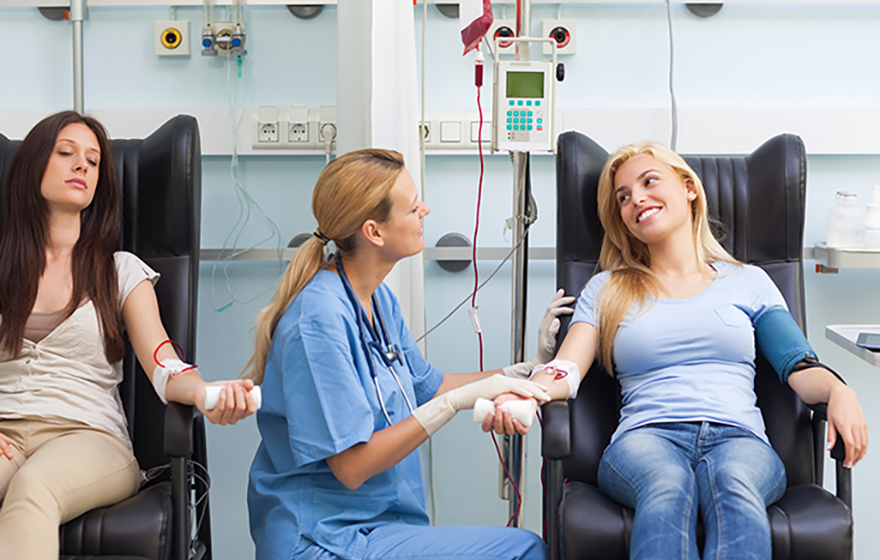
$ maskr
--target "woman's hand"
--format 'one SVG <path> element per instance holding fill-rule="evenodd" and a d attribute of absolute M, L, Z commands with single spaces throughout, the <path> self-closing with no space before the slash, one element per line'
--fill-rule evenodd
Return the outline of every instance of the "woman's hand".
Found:
<path fill-rule="evenodd" d="M 240 420 L 256 412 L 257 408 L 256 402 L 250 392 L 254 385 L 252 379 L 241 379 L 229 381 L 221 381 L 203 384 L 196 390 L 195 401 L 197 407 L 211 423 L 223 425 L 235 424 Z M 205 409 L 205 388 L 209 385 L 222 387 L 217 404 L 212 410 Z"/>
<path fill-rule="evenodd" d="M 8 437 L 1 433 L 0 434 L 0 455 L 7 457 L 7 459 L 12 460 L 13 458 L 12 445 L 12 441 Z"/>
<path fill-rule="evenodd" d="M 845 467 L 851 468 L 864 458 L 867 451 L 868 441 L 867 423 L 854 391 L 849 387 L 841 383 L 834 386 L 830 393 L 827 405 L 827 439 L 828 449 L 834 448 L 839 433 L 844 442 L 846 450 L 846 457 L 843 463 Z"/>
<path fill-rule="evenodd" d="M 492 430 L 499 434 L 516 435 L 514 434 L 524 435 L 528 432 L 530 428 L 523 425 L 519 420 L 513 419 L 509 411 L 497 408 L 502 404 L 509 401 L 520 400 L 526 400 L 530 402 L 531 406 L 531 414 L 535 414 L 537 410 L 537 401 L 533 398 L 524 398 L 512 393 L 506 393 L 499 396 L 494 400 L 495 408 L 495 413 L 489 413 L 483 421 L 482 428 L 483 432 L 488 432 Z"/>

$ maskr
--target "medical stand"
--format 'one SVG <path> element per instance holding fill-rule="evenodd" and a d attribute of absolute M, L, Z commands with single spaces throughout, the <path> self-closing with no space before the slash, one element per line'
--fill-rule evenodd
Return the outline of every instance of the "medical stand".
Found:
<path fill-rule="evenodd" d="M 517 70 L 537 70 L 529 67 L 530 51 L 529 47 L 532 42 L 550 43 L 552 47 L 552 65 L 542 62 L 530 63 L 545 68 L 541 71 L 550 72 L 550 79 L 540 82 L 547 85 L 541 91 L 542 98 L 550 101 L 541 106 L 541 111 L 546 111 L 547 122 L 540 135 L 536 129 L 534 135 L 549 139 L 544 146 L 554 152 L 553 120 L 555 81 L 552 74 L 556 66 L 556 43 L 551 39 L 533 39 L 528 37 L 530 6 L 530 0 L 522 0 L 518 5 L 516 37 L 496 38 L 493 51 L 495 72 L 493 103 L 493 150 L 506 149 L 511 152 L 514 170 L 514 229 L 513 244 L 519 244 L 513 254 L 512 292 L 511 364 L 525 361 L 525 341 L 528 260 L 527 207 L 530 196 L 529 163 L 529 151 L 539 149 L 535 144 L 528 141 L 533 134 L 532 111 L 535 107 L 530 100 L 526 106 L 523 100 L 513 100 L 509 94 L 512 83 L 508 83 L 507 74 L 499 76 L 501 66 L 499 41 L 514 41 L 516 48 L 515 69 L 504 65 L 505 73 Z M 523 492 L 524 468 L 524 448 L 522 435 L 503 437 L 505 453 L 504 459 L 510 479 L 502 482 L 501 497 L 509 500 L 510 526 L 521 528 L 524 524 L 524 510 L 521 505 Z M 508 127 L 508 109 L 518 111 L 529 110 L 527 128 L 513 132 L 513 123 Z M 510 490 L 510 481 L 519 489 L 519 494 Z M 499 92 L 499 83 L 504 84 L 505 96 Z M 502 135 L 506 141 L 498 142 Z"/>
<path fill-rule="evenodd" d="M 71 0 L 69 16 L 72 25 L 73 35 L 73 70 L 74 92 L 74 110 L 80 114 L 84 114 L 83 41 L 83 23 L 87 16 L 87 0 Z"/>

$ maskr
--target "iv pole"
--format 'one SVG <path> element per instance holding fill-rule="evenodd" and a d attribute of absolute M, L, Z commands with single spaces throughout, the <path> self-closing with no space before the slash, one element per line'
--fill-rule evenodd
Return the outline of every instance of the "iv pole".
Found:
<path fill-rule="evenodd" d="M 524 337 L 526 317 L 526 301 L 528 238 L 527 234 L 513 255 L 512 302 L 511 363 L 525 362 L 525 352 Z M 507 444 L 507 462 L 510 479 L 520 491 L 520 496 L 508 489 L 509 505 L 509 513 L 512 527 L 524 527 L 524 510 L 521 506 L 524 475 L 524 454 L 523 437 L 518 435 L 505 436 Z M 514 197 L 513 202 L 515 222 L 513 240 L 514 245 L 523 235 L 526 229 L 525 220 L 528 192 L 529 152 L 512 152 L 514 172 Z M 517 5 L 515 37 L 529 37 L 531 0 L 519 0 Z M 516 41 L 516 61 L 528 61 L 530 57 L 529 43 Z"/>
<path fill-rule="evenodd" d="M 73 69 L 74 91 L 74 110 L 80 114 L 84 114 L 84 90 L 83 67 L 83 23 L 87 16 L 87 0 L 71 0 L 70 5 L 69 18 L 73 27 Z"/>

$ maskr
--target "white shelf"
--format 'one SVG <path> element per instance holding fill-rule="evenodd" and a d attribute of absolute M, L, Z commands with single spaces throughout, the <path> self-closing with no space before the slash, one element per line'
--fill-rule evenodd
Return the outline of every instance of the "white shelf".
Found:
<path fill-rule="evenodd" d="M 863 332 L 876 333 L 880 334 L 880 325 L 827 325 L 825 332 L 826 338 L 874 366 L 880 367 L 880 352 L 874 352 L 860 347 L 855 344 L 859 333 Z"/>
<path fill-rule="evenodd" d="M 816 243 L 812 252 L 812 259 L 816 261 L 820 268 L 820 272 L 836 272 L 840 269 L 863 268 L 880 268 L 880 249 L 856 248 L 849 249 L 833 248 L 829 248 L 823 243 Z"/>

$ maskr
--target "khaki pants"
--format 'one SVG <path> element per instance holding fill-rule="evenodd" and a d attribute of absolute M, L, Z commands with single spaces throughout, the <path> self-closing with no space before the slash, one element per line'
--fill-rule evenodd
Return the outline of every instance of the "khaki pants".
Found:
<path fill-rule="evenodd" d="M 134 495 L 139 485 L 139 467 L 130 449 L 114 435 L 76 422 L 52 423 L 37 419 L 0 420 L 0 432 L 12 440 L 13 460 L 0 455 L 0 557 L 21 560 L 57 560 L 59 556 L 59 525 L 71 520 L 92 509 L 113 504 Z"/>

